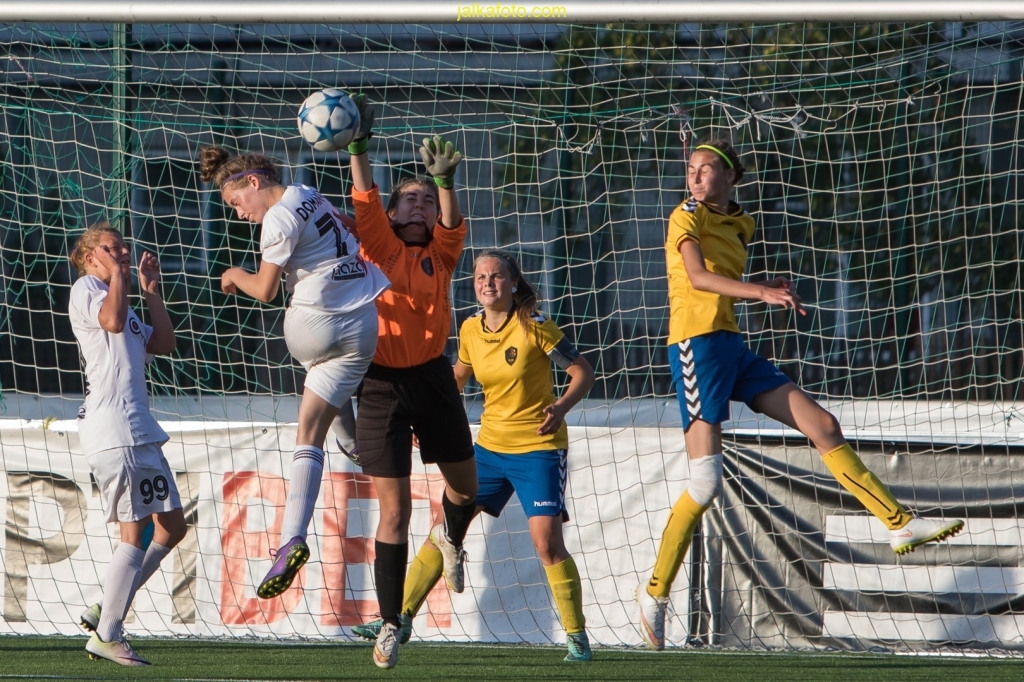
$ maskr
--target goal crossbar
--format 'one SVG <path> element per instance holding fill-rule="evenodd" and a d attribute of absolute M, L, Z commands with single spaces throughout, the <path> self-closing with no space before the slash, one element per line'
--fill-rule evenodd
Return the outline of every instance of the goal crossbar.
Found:
<path fill-rule="evenodd" d="M 716 2 L 659 2 L 655 0 L 624 2 L 612 0 L 554 0 L 545 4 L 535 0 L 500 1 L 442 0 L 379 0 L 369 4 L 319 0 L 289 3 L 276 0 L 140 0 L 70 1 L 8 0 L 0 4 L 0 20 L 7 22 L 158 23 L 532 23 L 620 23 L 834 21 L 987 21 L 1024 19 L 1024 1 L 990 0 L 966 3 L 961 0 L 847 0 L 831 3 L 814 0 L 720 0 Z"/>

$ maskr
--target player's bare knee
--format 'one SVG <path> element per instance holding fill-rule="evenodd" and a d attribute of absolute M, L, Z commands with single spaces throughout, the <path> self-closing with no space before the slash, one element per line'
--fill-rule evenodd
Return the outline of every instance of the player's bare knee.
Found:
<path fill-rule="evenodd" d="M 539 559 L 543 565 L 548 566 L 558 563 L 557 553 L 551 545 L 547 543 L 535 543 L 535 548 Z"/>
<path fill-rule="evenodd" d="M 827 436 L 834 439 L 838 438 L 842 438 L 842 431 L 841 426 L 837 418 L 829 412 L 823 410 L 825 416 L 822 419 Z"/>
<path fill-rule="evenodd" d="M 534 542 L 535 548 L 538 558 L 544 566 L 550 566 L 559 563 L 565 559 L 568 555 L 564 548 L 564 543 L 558 539 L 547 537 L 535 537 Z"/>
<path fill-rule="evenodd" d="M 458 506 L 465 506 L 470 504 L 475 501 L 477 494 L 477 486 L 470 488 L 463 487 L 461 491 L 448 486 L 445 493 L 449 500 Z"/>
<path fill-rule="evenodd" d="M 177 546 L 186 536 L 188 528 L 183 514 L 179 509 L 172 512 L 159 514 L 154 517 L 155 532 L 154 537 L 154 541 L 158 542 L 164 546 L 170 548 Z"/>
<path fill-rule="evenodd" d="M 465 471 L 453 470 L 441 470 L 445 477 L 446 487 L 445 493 L 450 501 L 460 506 L 464 506 L 474 501 L 478 493 L 479 485 L 475 469 Z"/>
<path fill-rule="evenodd" d="M 820 409 L 815 416 L 814 427 L 814 433 L 807 434 L 815 446 L 829 448 L 834 444 L 843 440 L 842 430 L 839 422 L 836 417 L 824 409 Z"/>
<path fill-rule="evenodd" d="M 401 535 L 403 536 L 407 534 L 411 519 L 412 509 L 403 505 L 380 510 L 379 526 L 380 530 L 390 535 Z"/>
<path fill-rule="evenodd" d="M 187 525 L 182 517 L 180 521 L 176 521 L 168 531 L 168 547 L 172 547 L 176 546 L 183 541 L 187 533 Z"/>

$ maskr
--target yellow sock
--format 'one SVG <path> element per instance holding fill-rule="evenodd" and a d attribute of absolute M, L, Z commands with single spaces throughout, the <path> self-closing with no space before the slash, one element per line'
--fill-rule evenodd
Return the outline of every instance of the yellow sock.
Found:
<path fill-rule="evenodd" d="M 571 556 L 560 563 L 545 567 L 547 578 L 564 628 L 567 634 L 574 634 L 585 631 L 585 620 L 582 608 L 582 590 L 581 581 L 576 564 Z"/>
<path fill-rule="evenodd" d="M 865 508 L 892 530 L 902 528 L 911 518 L 908 512 L 893 496 L 883 483 L 867 469 L 849 444 L 844 444 L 823 455 L 823 461 L 833 475 L 843 487 L 857 498 Z"/>
<path fill-rule="evenodd" d="M 409 568 L 406 575 L 404 599 L 402 613 L 415 617 L 429 593 L 440 578 L 443 571 L 443 559 L 440 551 L 428 540 L 422 545 Z"/>
<path fill-rule="evenodd" d="M 702 506 L 693 500 L 687 489 L 680 497 L 674 506 L 662 537 L 655 566 L 646 591 L 655 598 L 663 598 L 668 596 L 682 561 L 690 545 L 694 531 L 702 515 L 711 505 Z"/>

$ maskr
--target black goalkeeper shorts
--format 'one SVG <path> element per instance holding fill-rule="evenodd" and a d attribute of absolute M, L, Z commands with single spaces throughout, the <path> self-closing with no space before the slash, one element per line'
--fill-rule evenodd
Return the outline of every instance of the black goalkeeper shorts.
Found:
<path fill-rule="evenodd" d="M 388 478 L 410 477 L 412 465 L 412 434 L 418 438 L 422 463 L 461 462 L 474 458 L 474 449 L 467 417 L 451 364 L 446 357 L 442 356 L 423 364 L 409 368 L 391 368 L 371 363 L 359 390 L 356 438 L 359 454 L 359 464 L 366 475 Z"/>

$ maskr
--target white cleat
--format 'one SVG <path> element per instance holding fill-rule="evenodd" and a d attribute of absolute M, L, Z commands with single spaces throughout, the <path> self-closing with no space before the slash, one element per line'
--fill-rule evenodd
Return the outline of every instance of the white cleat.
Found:
<path fill-rule="evenodd" d="M 931 542 L 939 542 L 958 534 L 963 528 L 965 523 L 961 520 L 952 520 L 948 521 L 922 518 L 914 516 L 903 528 L 891 531 L 890 545 L 897 555 L 902 555 L 914 551 L 918 546 Z"/>
<path fill-rule="evenodd" d="M 151 664 L 136 653 L 127 640 L 123 638 L 109 642 L 102 642 L 97 633 L 93 632 L 85 647 L 91 658 L 95 660 L 102 658 L 124 666 L 147 666 Z"/>
<path fill-rule="evenodd" d="M 399 628 L 389 623 L 384 623 L 382 625 L 373 650 L 373 659 L 376 666 L 383 669 L 390 669 L 396 666 L 398 661 L 399 647 Z"/>
<path fill-rule="evenodd" d="M 656 598 L 647 593 L 646 584 L 642 583 L 636 588 L 636 598 L 639 608 L 639 630 L 646 646 L 650 649 L 660 651 L 664 649 L 665 625 L 665 620 L 667 608 L 669 602 L 668 598 Z"/>
<path fill-rule="evenodd" d="M 440 550 L 443 560 L 443 572 L 448 588 L 455 593 L 462 593 L 464 589 L 464 566 L 467 555 L 461 547 L 456 547 L 445 535 L 443 524 L 437 524 L 431 529 L 429 537 L 436 547 Z"/>
<path fill-rule="evenodd" d="M 101 616 L 101 605 L 97 603 L 86 609 L 80 616 L 80 624 L 82 628 L 91 633 L 98 629 Z"/>

